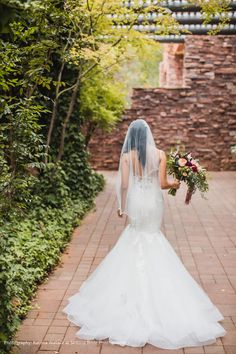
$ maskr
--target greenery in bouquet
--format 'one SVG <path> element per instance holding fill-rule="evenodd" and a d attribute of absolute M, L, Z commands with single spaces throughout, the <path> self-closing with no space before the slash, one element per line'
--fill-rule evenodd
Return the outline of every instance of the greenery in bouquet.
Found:
<path fill-rule="evenodd" d="M 168 156 L 167 163 L 167 173 L 177 179 L 186 183 L 188 187 L 187 194 L 186 193 L 185 203 L 189 204 L 190 201 L 193 194 L 197 189 L 201 192 L 201 196 L 204 197 L 204 193 L 208 191 L 209 187 L 207 179 L 207 172 L 205 168 L 200 165 L 199 160 L 193 157 L 190 151 L 186 152 L 177 148 L 174 152 L 171 150 Z M 167 192 L 175 197 L 176 194 L 176 189 L 172 188 Z"/>

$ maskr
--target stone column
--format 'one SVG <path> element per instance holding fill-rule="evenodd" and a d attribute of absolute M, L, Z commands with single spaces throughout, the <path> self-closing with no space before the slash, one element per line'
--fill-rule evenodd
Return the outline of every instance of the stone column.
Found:
<path fill-rule="evenodd" d="M 181 87 L 183 86 L 183 67 L 184 47 L 184 43 L 164 43 L 164 51 L 163 60 L 160 64 L 160 87 L 172 88 Z"/>

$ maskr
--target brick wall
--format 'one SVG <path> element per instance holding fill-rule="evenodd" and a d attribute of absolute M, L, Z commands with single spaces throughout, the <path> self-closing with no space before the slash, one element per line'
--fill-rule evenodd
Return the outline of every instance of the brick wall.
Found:
<path fill-rule="evenodd" d="M 89 149 L 92 154 L 91 163 L 95 169 L 117 169 L 121 149 L 127 128 L 131 121 L 137 118 L 144 118 L 151 127 L 157 147 L 166 151 L 176 144 L 176 140 L 180 139 L 187 149 L 193 151 L 203 165 L 212 170 L 236 170 L 236 158 L 231 153 L 230 147 L 236 144 L 236 36 L 187 36 L 185 43 L 185 50 L 183 64 L 183 86 L 179 88 L 172 88 L 162 87 L 154 89 L 145 89 L 137 88 L 133 90 L 132 107 L 124 112 L 123 119 L 110 134 L 99 131 L 89 144 Z"/>

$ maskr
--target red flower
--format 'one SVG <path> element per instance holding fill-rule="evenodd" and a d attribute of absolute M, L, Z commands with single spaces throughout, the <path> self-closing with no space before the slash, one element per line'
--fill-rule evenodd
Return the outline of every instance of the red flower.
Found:
<path fill-rule="evenodd" d="M 192 167 L 191 167 L 193 172 L 198 172 L 197 166 L 196 165 L 192 165 Z"/>

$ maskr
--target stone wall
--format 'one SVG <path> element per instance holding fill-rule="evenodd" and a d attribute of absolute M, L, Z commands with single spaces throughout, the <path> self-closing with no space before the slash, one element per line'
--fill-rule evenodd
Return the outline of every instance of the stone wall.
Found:
<path fill-rule="evenodd" d="M 92 154 L 91 163 L 95 169 L 117 169 L 120 152 L 127 128 L 131 121 L 137 118 L 143 118 L 150 124 L 157 146 L 167 152 L 171 146 L 175 146 L 178 139 L 199 158 L 201 163 L 210 170 L 236 170 L 236 158 L 232 155 L 230 147 L 236 144 L 236 36 L 220 36 L 187 36 L 185 43 L 185 50 L 183 64 L 183 86 L 179 88 L 172 88 L 162 87 L 154 89 L 143 89 L 137 88 L 133 90 L 132 107 L 125 112 L 122 120 L 110 134 L 99 131 L 90 143 L 89 148 Z"/>

